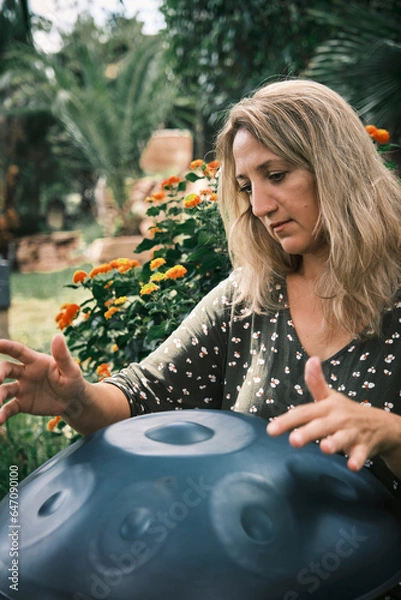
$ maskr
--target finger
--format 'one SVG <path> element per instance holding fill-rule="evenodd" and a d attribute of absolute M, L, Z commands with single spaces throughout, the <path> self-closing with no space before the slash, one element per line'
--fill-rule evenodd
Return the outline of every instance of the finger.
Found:
<path fill-rule="evenodd" d="M 3 405 L 0 409 L 0 425 L 3 425 L 7 420 L 22 411 L 21 410 L 19 403 L 16 399 L 14 399 Z"/>
<path fill-rule="evenodd" d="M 0 382 L 2 382 L 6 379 L 18 379 L 22 374 L 24 370 L 24 366 L 20 363 L 16 363 L 5 361 L 0 363 Z"/>
<path fill-rule="evenodd" d="M 62 334 L 58 334 L 54 336 L 52 341 L 51 348 L 52 354 L 61 373 L 70 376 L 76 375 L 77 371 L 77 364 L 72 358 L 67 346 L 64 338 Z"/>
<path fill-rule="evenodd" d="M 358 471 L 362 468 L 369 457 L 370 453 L 368 447 L 360 444 L 356 446 L 349 452 L 349 456 L 347 464 L 348 468 L 352 471 Z"/>
<path fill-rule="evenodd" d="M 315 401 L 323 400 L 327 398 L 331 391 L 325 379 L 319 358 L 315 356 L 308 359 L 305 368 L 305 381 L 307 386 Z"/>
<path fill-rule="evenodd" d="M 342 452 L 349 456 L 347 466 L 353 471 L 359 471 L 364 465 L 370 454 L 370 448 L 368 444 L 356 443 L 356 436 L 348 431 L 338 431 L 333 435 L 321 440 L 320 445 L 321 450 L 326 454 L 332 454 Z"/>
<path fill-rule="evenodd" d="M 25 364 L 31 362 L 36 358 L 37 352 L 28 348 L 24 344 L 5 339 L 0 339 L 0 353 L 4 354 Z"/>
<path fill-rule="evenodd" d="M 321 418 L 327 413 L 327 409 L 320 404 L 308 403 L 309 404 L 300 405 L 284 414 L 279 416 L 270 422 L 267 427 L 267 432 L 271 435 L 279 435 L 285 432 L 301 426 L 316 419 Z"/>
<path fill-rule="evenodd" d="M 333 424 L 327 419 L 315 419 L 306 425 L 291 432 L 289 439 L 290 444 L 294 447 L 301 447 L 309 443 L 326 438 L 332 434 L 333 430 Z"/>
<path fill-rule="evenodd" d="M 1 386 L 0 395 L 0 406 L 5 401 L 9 399 L 11 399 L 17 396 L 19 391 L 19 383 L 16 381 L 10 383 L 4 384 Z"/>

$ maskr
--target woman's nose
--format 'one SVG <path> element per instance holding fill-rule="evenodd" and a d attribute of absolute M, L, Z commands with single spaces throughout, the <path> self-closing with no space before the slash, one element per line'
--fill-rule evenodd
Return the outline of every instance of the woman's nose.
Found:
<path fill-rule="evenodd" d="M 273 196 L 262 186 L 254 185 L 252 187 L 252 192 L 251 201 L 252 211 L 255 216 L 259 218 L 263 217 L 270 213 L 274 212 L 277 208 L 277 203 Z"/>

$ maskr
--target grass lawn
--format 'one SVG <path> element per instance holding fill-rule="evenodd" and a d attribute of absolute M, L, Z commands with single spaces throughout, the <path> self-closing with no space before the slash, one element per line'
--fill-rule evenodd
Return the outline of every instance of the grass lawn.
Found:
<path fill-rule="evenodd" d="M 54 319 L 61 305 L 67 302 L 81 302 L 85 297 L 82 291 L 63 287 L 71 282 L 72 275 L 76 268 L 47 273 L 12 273 L 10 282 L 12 303 L 8 317 L 10 338 L 21 342 L 36 350 L 48 352 L 52 338 L 58 330 Z M 29 415 L 20 414 L 10 420 L 5 426 L 0 428 L 0 499 L 8 493 L 9 465 L 17 465 L 19 469 L 19 479 L 21 480 L 68 444 L 64 437 L 57 436 L 47 430 L 48 417 L 33 417 Z M 90 265 L 84 265 L 79 268 L 90 269 Z"/>

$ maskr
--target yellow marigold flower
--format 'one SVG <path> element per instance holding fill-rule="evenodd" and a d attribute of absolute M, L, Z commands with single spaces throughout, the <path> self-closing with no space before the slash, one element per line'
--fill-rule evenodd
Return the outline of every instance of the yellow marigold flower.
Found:
<path fill-rule="evenodd" d="M 187 272 L 187 270 L 184 266 L 180 265 L 175 265 L 175 266 L 167 270 L 165 274 L 165 278 L 168 279 L 175 279 L 179 278 L 184 277 Z"/>
<path fill-rule="evenodd" d="M 195 193 L 189 193 L 184 199 L 184 207 L 187 208 L 192 208 L 202 203 L 202 200 L 200 196 Z"/>
<path fill-rule="evenodd" d="M 99 377 L 100 380 L 106 377 L 111 377 L 111 374 L 109 366 L 107 363 L 102 363 L 96 368 L 96 372 Z"/>
<path fill-rule="evenodd" d="M 127 296 L 122 296 L 116 299 L 115 298 L 114 304 L 116 305 L 120 305 L 124 304 L 127 300 Z"/>
<path fill-rule="evenodd" d="M 56 416 L 48 421 L 47 426 L 47 430 L 49 431 L 53 431 L 58 424 L 62 419 L 61 416 Z"/>
<path fill-rule="evenodd" d="M 103 274 L 108 272 L 111 271 L 113 267 L 111 267 L 109 263 L 105 263 L 101 265 L 92 269 L 90 273 L 89 274 L 90 278 L 94 278 L 95 277 L 99 274 Z"/>
<path fill-rule="evenodd" d="M 122 274 L 133 268 L 140 266 L 140 262 L 137 260 L 133 260 L 135 259 L 131 260 L 128 263 L 122 264 L 118 267 L 118 272 Z"/>
<path fill-rule="evenodd" d="M 189 168 L 190 170 L 194 170 L 200 168 L 204 165 L 204 160 L 200 159 L 196 159 L 190 163 Z"/>
<path fill-rule="evenodd" d="M 143 285 L 140 290 L 140 295 L 142 296 L 151 294 L 159 289 L 159 286 L 158 286 L 152 282 L 150 282 L 148 283 Z"/>
<path fill-rule="evenodd" d="M 158 272 L 151 275 L 150 280 L 153 282 L 159 282 L 164 280 L 165 278 L 165 274 L 160 272 Z"/>
<path fill-rule="evenodd" d="M 107 320 L 109 319 L 116 313 L 120 311 L 121 310 L 117 307 L 115 306 L 111 306 L 104 314 L 104 316 Z"/>
<path fill-rule="evenodd" d="M 85 281 L 88 275 L 87 274 L 84 270 L 77 270 L 73 275 L 72 281 L 76 284 Z"/>
<path fill-rule="evenodd" d="M 151 270 L 155 270 L 159 268 L 161 266 L 167 263 L 165 259 L 161 257 L 156 257 L 158 258 L 154 258 L 150 263 L 150 268 Z"/>
<path fill-rule="evenodd" d="M 115 343 L 114 343 L 111 348 L 112 353 L 113 352 L 117 352 L 119 349 L 118 345 Z"/>

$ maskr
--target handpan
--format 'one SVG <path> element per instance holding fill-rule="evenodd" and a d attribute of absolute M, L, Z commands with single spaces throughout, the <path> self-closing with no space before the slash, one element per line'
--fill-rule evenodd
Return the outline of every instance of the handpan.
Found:
<path fill-rule="evenodd" d="M 296 600 L 372 600 L 395 585 L 401 577 L 401 516 L 393 495 L 365 468 L 356 474 L 348 470 L 344 456 L 324 456 L 316 443 L 297 450 L 290 446 L 287 434 L 273 439 L 266 434 L 266 422 L 258 417 L 219 410 L 184 410 L 155 413 L 119 422 L 81 439 L 40 467 L 20 484 L 19 493 L 18 566 L 18 591 L 12 585 L 12 529 L 8 496 L 0 504 L 0 598 L 24 600 Z"/>

